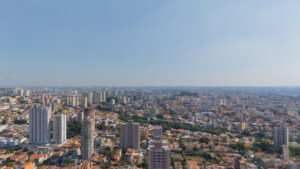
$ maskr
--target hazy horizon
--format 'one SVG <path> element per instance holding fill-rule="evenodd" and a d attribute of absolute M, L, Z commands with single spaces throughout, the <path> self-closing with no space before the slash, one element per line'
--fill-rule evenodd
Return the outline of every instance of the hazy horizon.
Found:
<path fill-rule="evenodd" d="M 108 86 L 141 87 L 145 86 L 192 87 L 300 87 L 300 49 L 298 45 L 300 37 L 300 12 L 298 8 L 300 1 L 256 0 L 252 1 L 221 1 L 213 0 L 209 1 L 199 0 L 183 1 L 177 0 L 129 1 L 98 1 L 94 0 L 87 2 L 72 0 L 62 1 L 58 0 L 46 1 L 31 0 L 27 1 L 0 1 L 0 87 L 17 86 L 54 86 L 69 87 Z"/>
<path fill-rule="evenodd" d="M 66 86 L 60 85 L 54 85 L 50 86 L 44 85 L 19 85 L 15 86 L 4 86 L 0 87 L 1 88 L 46 88 L 44 87 L 49 88 L 279 88 L 296 89 L 300 88 L 300 86 L 190 86 L 184 86 L 158 85 L 148 86 L 150 85 L 138 86 L 133 86 L 135 85 L 129 86 L 122 85 L 106 86 L 102 85 L 80 86 L 81 85 L 75 86 L 76 85 L 71 86 L 70 84 L 70 86 L 64 85 Z"/>

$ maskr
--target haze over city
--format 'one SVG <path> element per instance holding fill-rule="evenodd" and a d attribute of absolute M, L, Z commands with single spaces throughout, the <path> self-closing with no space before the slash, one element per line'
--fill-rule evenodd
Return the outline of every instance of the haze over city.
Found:
<path fill-rule="evenodd" d="M 98 1 L 94 0 L 86 2 L 75 0 L 56 0 L 46 1 L 31 0 L 27 1 L 0 1 L 0 87 L 19 86 L 299 86 L 300 61 L 299 34 L 300 26 L 298 5 L 299 1 L 258 0 L 244 1 L 191 0 L 187 1 L 178 0 L 126 1 Z"/>

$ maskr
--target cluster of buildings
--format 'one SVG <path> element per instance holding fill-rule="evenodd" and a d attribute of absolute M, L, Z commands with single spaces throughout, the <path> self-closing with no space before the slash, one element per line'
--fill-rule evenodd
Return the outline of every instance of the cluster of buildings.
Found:
<path fill-rule="evenodd" d="M 299 119 L 300 101 L 299 94 L 287 95 L 286 93 L 253 91 L 243 90 L 197 89 L 140 88 L 136 89 L 128 88 L 119 88 L 115 89 L 105 88 L 16 88 L 16 89 L 0 89 L 0 162 L 0 168 L 117 168 L 131 169 L 139 168 L 158 169 L 209 168 L 213 169 L 232 168 L 236 169 L 245 168 L 255 169 L 262 168 L 295 168 L 300 167 L 300 143 L 300 132 Z"/>
<path fill-rule="evenodd" d="M 52 115 L 51 107 L 48 107 L 37 104 L 35 104 L 30 108 L 29 117 L 29 143 L 34 144 L 50 144 L 51 142 L 51 138 L 50 136 L 51 132 L 50 123 L 51 113 Z M 53 142 L 57 144 L 60 144 L 66 141 L 66 114 L 62 113 L 58 113 L 60 114 L 55 114 L 53 118 Z"/>
<path fill-rule="evenodd" d="M 83 92 L 79 94 L 76 90 L 67 94 L 66 99 L 66 105 L 75 107 L 80 106 L 85 108 L 94 104 L 101 104 L 102 102 L 106 102 L 106 92 L 104 91 L 85 92 Z"/>

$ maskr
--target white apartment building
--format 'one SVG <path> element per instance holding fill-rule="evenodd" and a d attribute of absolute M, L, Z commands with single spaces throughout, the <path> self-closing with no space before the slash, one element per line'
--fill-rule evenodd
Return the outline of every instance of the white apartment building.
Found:
<path fill-rule="evenodd" d="M 71 106 L 75 107 L 79 105 L 79 102 L 78 95 L 67 95 L 66 102 L 67 105 L 70 106 Z"/>
<path fill-rule="evenodd" d="M 50 123 L 51 109 L 50 107 L 42 106 L 39 104 L 35 104 L 30 108 L 29 119 L 29 143 L 34 144 L 46 144 L 50 143 Z"/>
<path fill-rule="evenodd" d="M 66 135 L 67 135 L 66 132 L 67 132 L 66 127 L 67 129 L 66 122 L 66 114 L 62 113 L 54 115 L 53 128 L 53 142 L 57 144 L 60 144 L 65 142 L 67 138 Z"/>

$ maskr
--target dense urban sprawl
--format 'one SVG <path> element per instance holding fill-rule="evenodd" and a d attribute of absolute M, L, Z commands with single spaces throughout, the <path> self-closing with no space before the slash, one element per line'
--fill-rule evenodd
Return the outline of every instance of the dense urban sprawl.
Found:
<path fill-rule="evenodd" d="M 300 132 L 299 127 L 300 93 L 298 89 L 274 88 L 171 88 L 164 87 L 132 88 L 77 88 L 4 88 L 0 90 L 0 169 L 32 169 L 36 168 L 47 169 L 89 169 L 96 168 L 127 169 L 143 168 L 154 169 L 249 169 L 265 169 L 270 168 L 295 169 L 300 168 Z"/>

